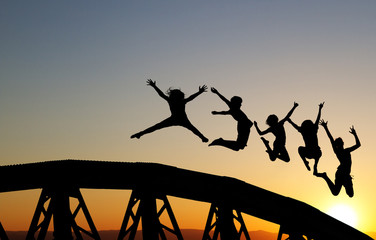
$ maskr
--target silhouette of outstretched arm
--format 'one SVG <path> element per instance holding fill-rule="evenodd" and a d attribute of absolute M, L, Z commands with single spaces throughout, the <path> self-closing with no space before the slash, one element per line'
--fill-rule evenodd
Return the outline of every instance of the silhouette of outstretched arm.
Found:
<path fill-rule="evenodd" d="M 321 116 L 321 111 L 323 107 L 325 102 L 323 102 L 319 104 L 319 109 L 317 117 L 315 123 L 316 126 L 318 126 Z"/>
<path fill-rule="evenodd" d="M 231 114 L 230 111 L 212 111 L 212 114 L 215 115 L 230 115 Z"/>
<path fill-rule="evenodd" d="M 351 127 L 349 132 L 354 135 L 355 140 L 356 142 L 354 146 L 348 148 L 348 149 L 350 152 L 355 150 L 361 146 L 359 139 L 356 132 L 354 128 L 354 126 Z"/>
<path fill-rule="evenodd" d="M 256 121 L 254 121 L 254 125 L 256 129 L 256 131 L 257 131 L 259 135 L 264 135 L 270 132 L 271 130 L 271 128 L 269 128 L 263 131 L 260 130 Z"/>
<path fill-rule="evenodd" d="M 230 108 L 230 101 L 218 92 L 218 90 L 213 87 L 212 86 L 211 91 L 216 94 L 221 98 L 219 99 L 222 99 Z"/>
<path fill-rule="evenodd" d="M 165 95 L 156 85 L 156 81 L 153 81 L 150 79 L 147 80 L 147 85 L 148 85 L 154 88 L 160 97 L 161 97 L 167 101 L 168 100 L 168 96 Z"/>
<path fill-rule="evenodd" d="M 193 94 L 186 99 L 186 102 L 188 102 L 192 100 L 202 93 L 207 91 L 207 86 L 205 85 L 201 86 L 199 86 L 199 91 Z"/>
<path fill-rule="evenodd" d="M 298 131 L 300 131 L 300 127 L 296 124 L 289 118 L 286 120 Z"/>
<path fill-rule="evenodd" d="M 280 121 L 285 121 L 290 118 L 292 114 L 296 108 L 296 106 L 297 108 L 299 104 L 295 102 L 294 101 L 294 106 L 292 108 L 285 117 L 286 118 L 284 118 Z"/>
<path fill-rule="evenodd" d="M 329 130 L 327 125 L 328 121 L 325 122 L 323 118 L 322 120 L 320 120 L 319 124 L 324 127 L 325 130 L 329 138 L 333 148 L 335 151 L 334 143 L 334 139 L 331 134 Z"/>

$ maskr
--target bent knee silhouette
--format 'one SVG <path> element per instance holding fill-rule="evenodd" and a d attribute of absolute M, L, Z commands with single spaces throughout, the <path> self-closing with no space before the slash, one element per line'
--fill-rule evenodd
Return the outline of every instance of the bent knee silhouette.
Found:
<path fill-rule="evenodd" d="M 236 140 L 225 140 L 222 138 L 215 139 L 209 146 L 222 146 L 228 148 L 232 150 L 237 151 L 244 149 L 247 145 L 250 133 L 250 128 L 252 127 L 253 123 L 241 109 L 242 103 L 242 98 L 238 96 L 233 97 L 229 100 L 219 93 L 219 91 L 212 86 L 211 91 L 219 97 L 223 101 L 224 101 L 229 108 L 227 111 L 212 111 L 212 115 L 231 115 L 237 122 L 237 133 L 238 135 Z"/>
<path fill-rule="evenodd" d="M 283 161 L 287 162 L 291 161 L 289 155 L 285 146 L 286 142 L 286 133 L 284 128 L 284 124 L 290 117 L 298 105 L 295 101 L 292 108 L 285 117 L 280 121 L 277 116 L 273 114 L 268 116 L 266 123 L 270 127 L 263 131 L 260 130 L 256 121 L 254 123 L 256 129 L 259 135 L 264 135 L 268 133 L 272 133 L 275 137 L 275 141 L 273 143 L 273 149 L 270 147 L 269 142 L 263 136 L 261 138 L 267 150 L 265 151 L 268 153 L 270 161 L 275 161 L 277 158 Z"/>
<path fill-rule="evenodd" d="M 340 163 L 336 171 L 334 183 L 331 181 L 326 172 L 316 174 L 318 175 L 316 176 L 324 179 L 333 195 L 337 196 L 340 192 L 342 187 L 344 187 L 348 196 L 353 198 L 354 194 L 353 184 L 351 173 L 351 164 L 352 166 L 351 152 L 355 150 L 361 146 L 360 141 L 355 130 L 353 126 L 351 127 L 349 132 L 354 136 L 356 144 L 351 147 L 344 148 L 344 141 L 340 138 L 334 139 L 331 134 L 328 127 L 328 123 L 321 119 L 320 124 L 325 130 L 331 143 L 334 152 L 338 159 Z"/>
<path fill-rule="evenodd" d="M 319 126 L 319 121 L 321 117 L 321 112 L 325 102 L 319 104 L 319 109 L 317 117 L 314 123 L 309 119 L 302 122 L 301 126 L 299 126 L 293 122 L 290 117 L 287 121 L 302 135 L 305 145 L 298 148 L 298 152 L 304 164 L 308 171 L 312 170 L 310 169 L 309 163 L 307 159 L 314 159 L 314 168 L 313 173 L 315 176 L 318 172 L 317 167 L 318 169 L 318 162 L 322 155 L 322 153 L 318 143 L 318 139 L 317 135 Z"/>

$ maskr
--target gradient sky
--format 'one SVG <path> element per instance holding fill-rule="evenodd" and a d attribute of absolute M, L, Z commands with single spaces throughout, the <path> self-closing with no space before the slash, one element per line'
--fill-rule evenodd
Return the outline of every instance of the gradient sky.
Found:
<path fill-rule="evenodd" d="M 297 1 L 170 1 L 47 1 L 1 1 L 0 7 L 0 164 L 5 165 L 65 159 L 83 159 L 134 162 L 155 162 L 208 173 L 233 177 L 277 193 L 303 201 L 325 212 L 337 204 L 346 204 L 356 211 L 358 218 L 357 228 L 363 231 L 376 231 L 376 169 L 375 126 L 376 80 L 376 2 L 371 0 Z M 282 118 L 292 108 L 294 100 L 300 104 L 291 118 L 299 125 L 304 119 L 316 119 L 319 103 L 325 101 L 322 113 L 334 137 L 342 137 L 347 147 L 356 143 L 348 128 L 354 125 L 363 146 L 352 153 L 355 196 L 351 200 L 343 189 L 338 197 L 332 196 L 325 182 L 307 171 L 297 152 L 297 148 L 303 144 L 301 136 L 287 123 L 287 147 L 292 160 L 288 164 L 281 161 L 270 162 L 256 130 L 252 127 L 247 149 L 237 152 L 219 147 L 209 147 L 184 128 L 174 127 L 146 135 L 139 140 L 130 139 L 131 135 L 170 116 L 168 106 L 145 81 L 151 77 L 164 92 L 170 87 L 180 88 L 188 95 L 197 91 L 199 86 L 204 84 L 215 87 L 227 98 L 237 95 L 243 98 L 243 111 L 264 130 L 266 117 L 273 113 Z M 220 137 L 227 139 L 236 139 L 236 123 L 230 116 L 211 116 L 211 110 L 226 110 L 226 105 L 214 94 L 206 92 L 187 105 L 187 113 L 192 123 L 211 140 Z M 82 190 L 96 225 L 100 229 L 119 229 L 130 191 L 98 190 Z M 7 230 L 22 230 L 28 227 L 41 190 L 0 194 L 0 220 Z M 181 228 L 203 228 L 210 205 L 187 200 L 171 198 L 171 202 Z M 326 171 L 332 180 L 339 163 L 321 126 L 318 135 L 323 155 L 319 164 L 319 171 Z M 249 230 L 264 228 L 262 223 L 255 224 L 251 218 L 247 226 Z M 271 142 L 275 138 L 271 135 L 265 135 Z M 266 224 L 265 230 L 275 229 Z"/>

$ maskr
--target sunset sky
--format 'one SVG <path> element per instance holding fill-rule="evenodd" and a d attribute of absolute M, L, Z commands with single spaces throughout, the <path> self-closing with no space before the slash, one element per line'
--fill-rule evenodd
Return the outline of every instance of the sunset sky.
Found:
<path fill-rule="evenodd" d="M 302 201 L 326 213 L 336 205 L 345 205 L 354 210 L 357 218 L 356 228 L 364 232 L 376 231 L 376 149 L 374 145 L 376 134 L 376 93 L 376 1 L 365 0 L 357 1 L 338 0 L 330 1 L 243 1 L 170 1 L 56 1 L 1 1 L 0 7 L 0 165 L 17 164 L 66 159 L 79 159 L 130 162 L 154 162 L 207 173 L 232 177 L 291 198 Z M 326 101 L 321 116 L 326 120 L 333 137 L 342 137 L 347 148 L 356 142 L 349 131 L 353 124 L 363 145 L 352 153 L 355 197 L 349 198 L 343 189 L 337 197 L 333 196 L 324 181 L 307 171 L 297 152 L 299 146 L 304 145 L 302 137 L 289 123 L 285 124 L 290 162 L 270 161 L 257 131 L 252 127 L 248 145 L 244 150 L 237 152 L 221 147 L 210 147 L 186 129 L 179 127 L 164 129 L 137 139 L 130 139 L 131 135 L 164 119 L 170 115 L 167 103 L 145 82 L 149 78 L 154 80 L 163 92 L 170 87 L 179 88 L 188 96 L 198 91 L 200 85 L 214 87 L 227 98 L 237 95 L 243 98 L 243 110 L 252 121 L 257 121 L 262 130 L 267 128 L 265 121 L 269 113 L 283 118 L 292 107 L 295 100 L 299 105 L 290 119 L 298 124 L 307 119 L 316 120 L 319 103 Z M 215 116 L 210 113 L 214 110 L 227 110 L 227 106 L 215 94 L 207 91 L 188 104 L 186 110 L 190 121 L 211 141 L 217 138 L 236 139 L 236 122 L 229 116 Z M 98 229 L 120 229 L 130 191 L 101 190 L 81 190 Z M 6 230 L 24 230 L 28 228 L 41 190 L 0 193 L 0 220 Z M 209 209 L 209 204 L 174 198 L 170 199 L 180 227 L 203 229 Z M 321 126 L 318 135 L 323 155 L 319 163 L 319 171 L 326 171 L 332 180 L 339 163 Z M 276 226 L 246 217 L 248 229 L 278 231 Z M 272 143 L 275 137 L 268 133 L 265 137 Z"/>

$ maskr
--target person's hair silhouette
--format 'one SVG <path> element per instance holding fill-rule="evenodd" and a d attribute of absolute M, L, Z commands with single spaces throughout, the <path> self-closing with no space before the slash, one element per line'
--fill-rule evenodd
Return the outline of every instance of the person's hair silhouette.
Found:
<path fill-rule="evenodd" d="M 295 109 L 298 105 L 298 103 L 294 102 L 294 106 L 292 108 L 288 113 L 283 119 L 279 121 L 278 117 L 273 114 L 268 116 L 266 123 L 270 127 L 263 131 L 260 130 L 256 121 L 254 123 L 257 131 L 259 135 L 264 135 L 271 132 L 275 135 L 275 140 L 273 144 L 273 150 L 269 145 L 269 141 L 262 137 L 261 138 L 265 145 L 267 149 L 266 151 L 269 155 L 270 161 L 274 161 L 278 158 L 286 162 L 290 162 L 290 158 L 285 146 L 286 140 L 286 135 L 284 127 L 284 124 L 287 119 L 289 119 Z"/>
<path fill-rule="evenodd" d="M 156 85 L 156 82 L 148 78 L 147 84 L 155 89 L 159 96 L 166 100 L 169 106 L 171 112 L 171 116 L 157 124 L 142 131 L 132 135 L 131 138 L 139 138 L 144 135 L 160 129 L 172 126 L 181 126 L 186 128 L 193 132 L 196 135 L 201 138 L 202 142 L 208 142 L 208 139 L 195 127 L 192 124 L 189 120 L 185 111 L 185 105 L 199 95 L 207 90 L 207 86 L 205 85 L 199 87 L 199 91 L 186 98 L 184 94 L 181 90 L 177 89 L 171 89 L 171 88 L 167 91 L 167 95 L 162 92 Z"/>
<path fill-rule="evenodd" d="M 317 117 L 315 123 L 310 120 L 306 120 L 302 122 L 301 126 L 296 125 L 290 118 L 287 120 L 296 130 L 300 132 L 302 136 L 306 146 L 301 146 L 298 148 L 298 152 L 304 163 L 309 172 L 310 170 L 309 162 L 305 159 L 314 159 L 314 167 L 313 174 L 316 175 L 317 173 L 317 168 L 319 160 L 322 155 L 321 149 L 318 144 L 318 138 L 317 136 L 319 121 L 321 117 L 321 111 L 324 105 L 324 101 L 323 103 L 319 104 L 319 109 Z"/>
<path fill-rule="evenodd" d="M 236 141 L 226 140 L 219 138 L 210 143 L 209 146 L 219 145 L 220 146 L 226 147 L 235 151 L 237 151 L 246 148 L 250 133 L 250 129 L 253 124 L 251 120 L 249 120 L 245 113 L 240 109 L 242 104 L 242 99 L 237 96 L 232 97 L 230 101 L 222 95 L 212 86 L 211 91 L 219 96 L 228 106 L 230 110 L 224 111 L 212 111 L 212 115 L 231 115 L 237 122 L 237 129 L 238 135 Z"/>
<path fill-rule="evenodd" d="M 321 120 L 319 125 L 323 126 L 329 138 L 332 145 L 333 150 L 337 157 L 340 163 L 339 167 L 338 167 L 335 175 L 335 179 L 334 184 L 328 177 L 326 172 L 320 173 L 315 175 L 324 179 L 328 185 L 333 195 L 336 196 L 338 195 L 343 185 L 346 191 L 346 192 L 349 197 L 353 197 L 354 193 L 352 179 L 351 174 L 350 176 L 352 161 L 351 156 L 351 152 L 355 150 L 361 146 L 359 139 L 355 130 L 353 126 L 351 127 L 349 132 L 354 136 L 356 143 L 352 147 L 344 148 L 344 143 L 341 137 L 334 140 L 328 128 L 327 123 L 323 120 Z"/>

